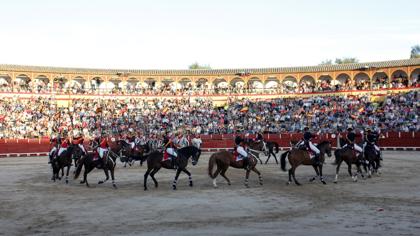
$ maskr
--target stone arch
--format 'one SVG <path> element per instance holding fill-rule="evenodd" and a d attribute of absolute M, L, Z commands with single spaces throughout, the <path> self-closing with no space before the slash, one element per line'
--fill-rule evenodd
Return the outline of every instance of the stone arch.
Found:
<path fill-rule="evenodd" d="M 387 88 L 388 86 L 389 78 L 386 72 L 381 71 L 373 74 L 372 79 L 372 87 L 375 89 Z"/>
<path fill-rule="evenodd" d="M 184 89 L 189 87 L 192 86 L 192 80 L 189 78 L 182 78 L 182 79 L 178 81 L 178 83 L 180 86 L 180 88 L 184 88 Z"/>
<path fill-rule="evenodd" d="M 310 75 L 306 75 L 302 77 L 299 82 L 299 91 L 304 92 L 312 92 L 314 91 L 316 86 L 316 82 L 314 78 Z"/>
<path fill-rule="evenodd" d="M 370 89 L 370 78 L 368 74 L 364 72 L 358 72 L 354 77 L 354 85 L 355 85 L 357 90 L 363 90 Z"/>
<path fill-rule="evenodd" d="M 203 88 L 207 88 L 208 86 L 208 79 L 206 78 L 199 78 L 196 82 L 196 88 L 203 89 Z"/>
<path fill-rule="evenodd" d="M 248 83 L 248 87 L 251 89 L 263 89 L 264 87 L 263 81 L 258 77 L 253 77 L 249 79 L 247 83 Z"/>
<path fill-rule="evenodd" d="M 408 77 L 407 73 L 403 70 L 395 70 L 392 74 L 390 79 L 391 87 L 395 88 L 402 87 L 407 87 L 408 85 Z"/>
<path fill-rule="evenodd" d="M 53 89 L 64 89 L 66 84 L 67 82 L 68 84 L 68 79 L 65 77 L 61 75 L 59 76 L 54 77 L 53 82 Z"/>
<path fill-rule="evenodd" d="M 319 82 L 320 90 L 325 91 L 333 90 L 332 89 L 333 84 L 332 83 L 333 79 L 329 74 L 325 74 L 320 76 L 319 76 L 318 80 Z"/>
<path fill-rule="evenodd" d="M 349 74 L 345 73 L 341 73 L 335 78 L 337 79 L 333 81 L 333 85 L 336 86 L 337 90 L 351 90 L 351 78 Z"/>
<path fill-rule="evenodd" d="M 12 79 L 9 75 L 5 74 L 7 75 L 0 75 L 0 88 L 11 87 L 12 85 Z"/>
<path fill-rule="evenodd" d="M 213 84 L 215 88 L 227 88 L 228 86 L 228 85 L 227 81 L 223 78 L 217 78 L 213 80 Z"/>
<path fill-rule="evenodd" d="M 143 81 L 146 86 L 151 89 L 152 89 L 158 86 L 158 82 L 156 78 L 150 77 L 145 79 L 143 80 L 145 81 Z"/>
<path fill-rule="evenodd" d="M 420 68 L 418 68 L 414 69 L 411 73 L 410 78 L 410 83 L 411 85 L 416 84 L 416 85 L 420 84 Z"/>
<path fill-rule="evenodd" d="M 267 89 L 274 89 L 279 87 L 280 82 L 278 78 L 276 77 L 268 77 L 265 81 L 264 87 Z"/>
<path fill-rule="evenodd" d="M 296 77 L 289 75 L 283 79 L 282 84 L 283 92 L 289 93 L 296 92 L 297 92 L 298 85 L 298 81 Z"/>
<path fill-rule="evenodd" d="M 245 82 L 243 78 L 239 77 L 237 77 L 233 78 L 230 82 L 230 86 L 233 88 L 241 88 L 245 87 Z"/>
<path fill-rule="evenodd" d="M 123 91 L 130 91 L 128 92 L 134 91 L 134 90 L 139 82 L 140 84 L 140 80 L 138 78 L 134 77 L 129 77 L 126 81 L 122 81 L 119 85 L 120 89 L 121 87 Z"/>

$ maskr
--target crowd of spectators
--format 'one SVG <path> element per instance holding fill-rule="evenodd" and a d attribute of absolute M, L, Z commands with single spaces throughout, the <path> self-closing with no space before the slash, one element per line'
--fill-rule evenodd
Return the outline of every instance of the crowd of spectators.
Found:
<path fill-rule="evenodd" d="M 70 101 L 65 107 L 52 98 L 39 97 L 35 96 L 31 99 L 11 98 L 0 98 L 0 138 L 28 138 L 47 137 L 52 134 L 68 132 L 74 129 L 80 130 L 85 136 L 91 137 L 101 132 L 114 135 L 126 133 L 130 129 L 147 134 L 159 134 L 181 130 L 185 132 L 204 134 L 220 134 L 242 132 L 268 132 L 272 133 L 287 132 L 300 132 L 306 125 L 316 132 L 331 133 L 342 131 L 351 126 L 357 129 L 368 127 L 378 128 L 384 131 L 420 131 L 419 114 L 420 105 L 418 92 L 414 91 L 408 93 L 390 95 L 374 99 L 368 95 L 358 96 L 318 96 L 307 98 L 282 98 L 267 100 L 255 100 L 230 98 L 224 106 L 218 106 L 209 98 L 164 98 L 149 100 L 145 97 L 122 100 L 118 99 L 78 99 Z M 375 103 L 375 99 L 381 100 Z"/>

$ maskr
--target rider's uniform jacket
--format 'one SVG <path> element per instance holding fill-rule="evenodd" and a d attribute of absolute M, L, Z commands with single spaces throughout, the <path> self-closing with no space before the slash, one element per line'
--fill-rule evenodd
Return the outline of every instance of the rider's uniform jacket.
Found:
<path fill-rule="evenodd" d="M 348 132 L 346 136 L 347 140 L 351 143 L 354 143 L 355 141 L 356 136 L 355 132 L 351 131 L 352 132 Z"/>
<path fill-rule="evenodd" d="M 67 138 L 63 140 L 61 144 L 61 147 L 64 148 L 68 148 L 68 147 L 70 143 L 69 139 Z"/>
<path fill-rule="evenodd" d="M 105 149 L 109 147 L 108 143 L 106 138 L 103 138 L 100 140 L 99 147 Z"/>
<path fill-rule="evenodd" d="M 369 143 L 375 143 L 377 140 L 377 135 L 373 133 L 368 134 L 370 133 L 366 134 L 365 138 L 365 142 L 366 141 Z"/>
<path fill-rule="evenodd" d="M 77 137 L 79 138 L 74 138 L 72 142 L 74 143 L 72 144 L 78 145 L 79 144 L 83 144 L 84 139 L 81 137 Z"/>

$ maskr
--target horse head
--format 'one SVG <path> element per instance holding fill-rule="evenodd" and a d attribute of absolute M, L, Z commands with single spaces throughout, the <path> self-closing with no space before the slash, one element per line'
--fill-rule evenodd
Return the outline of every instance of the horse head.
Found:
<path fill-rule="evenodd" d="M 317 146 L 321 153 L 326 153 L 328 157 L 331 157 L 332 156 L 331 151 L 332 151 L 332 147 L 331 142 L 327 141 L 324 141 L 317 145 Z"/>
<path fill-rule="evenodd" d="M 187 158 L 191 157 L 192 159 L 192 164 L 195 165 L 198 163 L 199 158 L 201 154 L 201 150 L 194 146 L 188 146 L 183 148 L 182 148 L 178 150 L 178 153 L 180 153 L 182 157 L 183 156 Z"/>

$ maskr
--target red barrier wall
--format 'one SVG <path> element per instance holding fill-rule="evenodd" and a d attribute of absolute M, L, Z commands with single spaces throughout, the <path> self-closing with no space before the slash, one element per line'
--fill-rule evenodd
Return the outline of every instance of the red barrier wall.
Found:
<path fill-rule="evenodd" d="M 48 152 L 50 149 L 49 139 L 0 139 L 0 154 L 21 153 L 37 153 Z M 380 147 L 415 147 L 420 148 L 420 132 L 415 133 L 413 132 L 406 133 L 392 132 L 383 134 L 384 136 L 379 142 Z M 234 145 L 234 134 L 227 134 L 225 135 L 202 135 L 203 144 L 202 149 L 217 149 L 232 148 Z M 285 133 L 283 134 L 265 134 L 265 140 L 275 141 L 279 143 L 280 147 L 289 147 L 290 140 L 298 140 L 302 138 L 302 134 Z M 332 138 L 330 134 L 323 134 L 314 140 L 315 143 L 324 140 L 331 141 L 334 147 L 336 146 L 336 138 Z M 362 141 L 361 140 L 360 136 L 357 141 L 358 142 Z M 253 134 L 249 137 L 254 138 Z"/>

